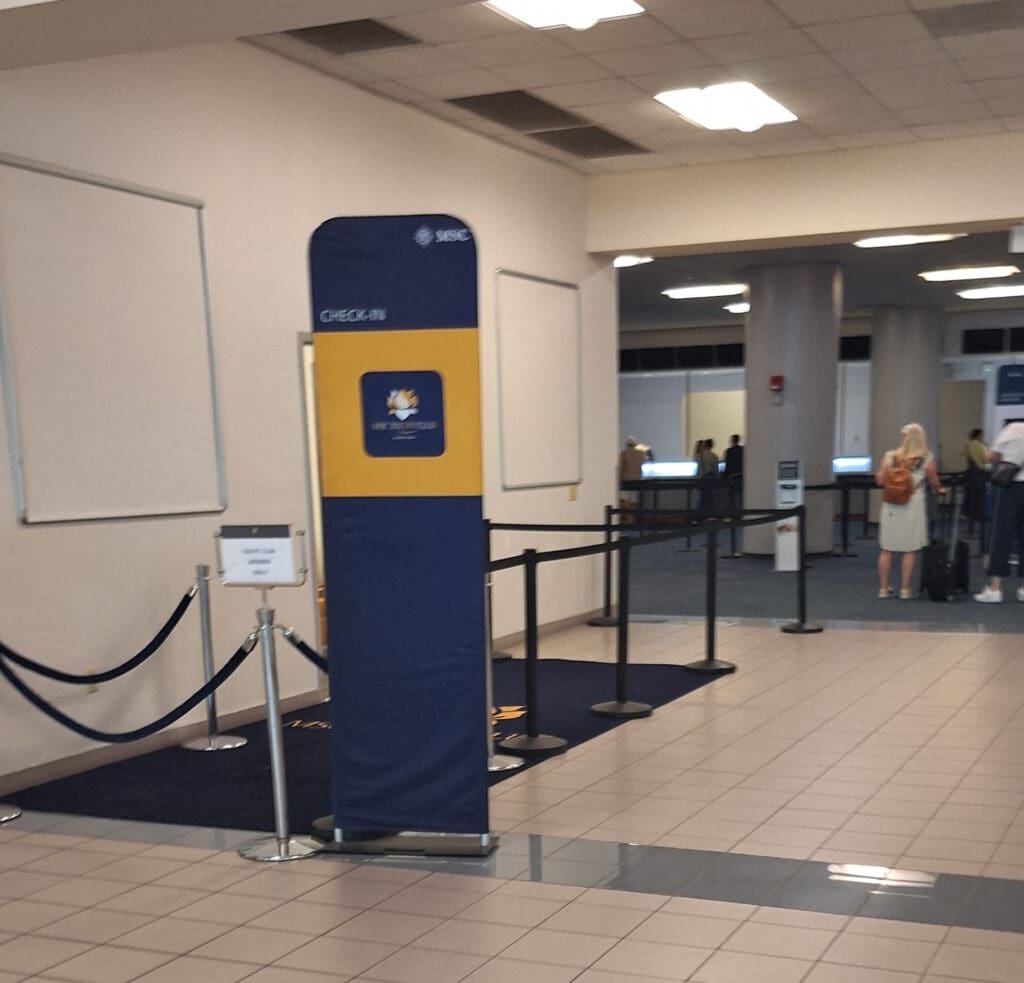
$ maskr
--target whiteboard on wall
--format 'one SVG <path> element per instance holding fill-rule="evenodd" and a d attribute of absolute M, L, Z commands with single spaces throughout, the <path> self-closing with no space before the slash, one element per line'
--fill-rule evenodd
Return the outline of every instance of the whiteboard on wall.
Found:
<path fill-rule="evenodd" d="M 582 449 L 581 322 L 578 286 L 500 269 L 496 271 L 496 288 L 501 458 L 503 488 L 509 489 L 575 484 L 582 480 Z"/>
<path fill-rule="evenodd" d="M 10 451 L 19 516 L 26 523 L 135 517 L 219 511 L 226 505 L 216 404 L 200 202 L 12 158 L 0 157 L 0 350 Z"/>

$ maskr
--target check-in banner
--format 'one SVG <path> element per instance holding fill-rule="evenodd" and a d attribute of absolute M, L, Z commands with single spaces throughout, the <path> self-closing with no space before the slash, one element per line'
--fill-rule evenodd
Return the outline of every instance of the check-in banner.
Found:
<path fill-rule="evenodd" d="M 333 218 L 315 230 L 310 249 L 332 727 L 332 797 L 335 828 L 349 834 L 409 831 L 472 834 L 488 833 L 480 425 L 476 249 L 466 224 L 446 215 Z"/>

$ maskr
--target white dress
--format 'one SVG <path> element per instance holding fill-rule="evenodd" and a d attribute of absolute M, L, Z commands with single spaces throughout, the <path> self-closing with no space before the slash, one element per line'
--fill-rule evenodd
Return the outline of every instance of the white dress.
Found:
<path fill-rule="evenodd" d="M 894 505 L 883 502 L 880 515 L 879 545 L 882 550 L 897 552 L 914 552 L 923 548 L 928 542 L 925 490 L 926 469 L 932 458 L 930 454 L 924 456 L 912 472 L 914 491 L 906 504 Z M 887 455 L 888 465 L 892 467 L 894 451 L 888 451 Z"/>

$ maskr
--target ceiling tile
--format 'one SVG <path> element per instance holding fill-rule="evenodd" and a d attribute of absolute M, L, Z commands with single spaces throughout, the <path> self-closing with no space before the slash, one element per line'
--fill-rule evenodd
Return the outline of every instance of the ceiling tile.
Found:
<path fill-rule="evenodd" d="M 662 126 L 668 126 L 683 122 L 677 114 L 652 98 L 647 97 L 628 103 L 613 103 L 587 106 L 585 113 L 588 119 L 601 124 L 614 127 L 619 131 L 623 131 L 624 126 L 629 125 L 641 130 L 650 130 Z"/>
<path fill-rule="evenodd" d="M 903 128 L 898 128 L 836 135 L 829 138 L 838 149 L 854 149 L 864 147 L 897 145 L 897 144 L 914 142 L 917 138 L 910 130 Z"/>
<path fill-rule="evenodd" d="M 366 82 L 365 89 L 402 103 L 415 103 L 424 99 L 425 93 L 421 90 L 409 86 L 399 82 L 385 80 Z"/>
<path fill-rule="evenodd" d="M 481 39 L 455 42 L 443 45 L 443 49 L 476 65 L 492 68 L 505 64 L 542 61 L 566 56 L 572 51 L 562 45 L 551 31 L 519 32 Z"/>
<path fill-rule="evenodd" d="M 907 0 L 909 6 L 915 10 L 924 10 L 953 7 L 968 4 L 978 4 L 990 2 L 990 0 Z"/>
<path fill-rule="evenodd" d="M 946 38 L 941 41 L 943 46 L 953 57 L 960 58 L 1012 55 L 1020 56 L 1024 49 L 1024 29 L 1014 29 L 1001 32 L 989 32 L 981 34 Z"/>
<path fill-rule="evenodd" d="M 800 25 L 835 22 L 873 16 L 905 13 L 906 7 L 904 0 L 826 0 L 774 0 L 775 6 L 792 21 Z"/>
<path fill-rule="evenodd" d="M 958 138 L 989 135 L 1004 132 L 1004 127 L 996 120 L 975 120 L 958 123 L 946 123 L 913 127 L 913 133 L 923 139 L 954 139 Z"/>
<path fill-rule="evenodd" d="M 508 88 L 508 82 L 499 75 L 480 68 L 473 68 L 460 71 L 440 73 L 406 80 L 406 84 L 415 88 L 432 99 L 450 99 L 458 97 L 471 96 L 501 91 Z"/>
<path fill-rule="evenodd" d="M 967 98 L 956 102 L 938 102 L 928 105 L 922 105 L 898 110 L 897 114 L 900 120 L 908 127 L 918 127 L 957 122 L 975 121 L 989 118 L 990 114 L 986 106 L 979 100 Z"/>
<path fill-rule="evenodd" d="M 675 32 L 651 16 L 641 15 L 609 21 L 604 21 L 585 31 L 577 31 L 570 29 L 559 29 L 556 36 L 567 48 L 586 53 L 679 42 L 680 38 Z"/>
<path fill-rule="evenodd" d="M 856 113 L 856 112 L 832 114 L 822 118 L 815 118 L 808 121 L 808 126 L 821 136 L 832 138 L 833 136 L 860 133 L 876 133 L 900 129 L 902 125 L 900 120 L 894 113 L 883 110 L 872 112 Z"/>
<path fill-rule="evenodd" d="M 589 159 L 624 156 L 645 152 L 643 148 L 600 127 L 592 126 L 560 130 L 552 130 L 530 134 L 534 138 L 546 145 L 555 147 L 573 155 Z"/>
<path fill-rule="evenodd" d="M 356 85 L 364 86 L 372 82 L 384 80 L 380 75 L 359 66 L 352 64 L 349 59 L 342 57 L 335 58 L 313 63 L 315 68 L 320 71 L 335 77 L 352 83 Z"/>
<path fill-rule="evenodd" d="M 771 143 L 791 143 L 807 139 L 816 139 L 816 135 L 810 131 L 805 125 L 798 121 L 780 124 L 767 125 L 753 132 L 730 132 L 731 139 L 739 146 L 755 146 Z"/>
<path fill-rule="evenodd" d="M 811 53 L 784 58 L 738 62 L 730 66 L 737 77 L 758 84 L 792 80 L 821 79 L 834 75 L 845 74 L 845 69 L 828 55 L 820 53 Z"/>
<path fill-rule="evenodd" d="M 397 79 L 477 67 L 445 50 L 427 46 L 416 46 L 407 48 L 395 49 L 345 56 L 348 61 L 357 67 L 369 70 L 383 77 Z"/>
<path fill-rule="evenodd" d="M 1013 99 L 987 100 L 986 105 L 993 117 L 996 118 L 1005 126 L 1008 120 L 1013 118 L 1021 113 L 1021 101 L 1018 97 Z"/>
<path fill-rule="evenodd" d="M 697 86 L 702 87 L 736 80 L 736 72 L 722 66 L 708 65 L 686 69 L 630 76 L 630 81 L 645 92 L 653 95 L 667 90 Z"/>
<path fill-rule="evenodd" d="M 1024 74 L 1024 59 L 1020 54 L 1016 55 L 1005 54 L 997 56 L 965 58 L 957 62 L 967 79 L 974 81 L 986 79 L 994 79 L 1011 77 Z"/>
<path fill-rule="evenodd" d="M 993 0 L 983 4 L 963 4 L 952 7 L 928 9 L 920 12 L 920 19 L 934 37 L 941 38 L 977 34 L 1024 27 L 1024 7 L 1019 0 Z"/>
<path fill-rule="evenodd" d="M 716 61 L 725 64 L 800 55 L 817 52 L 814 44 L 800 30 L 789 29 L 730 35 L 725 37 L 711 38 L 695 42 L 699 49 Z"/>
<path fill-rule="evenodd" d="M 593 173 L 603 173 L 628 172 L 669 168 L 675 163 L 669 156 L 653 153 L 638 155 L 625 155 L 612 159 L 601 159 L 588 162 L 591 166 Z"/>
<path fill-rule="evenodd" d="M 395 29 L 412 35 L 427 43 L 439 44 L 525 31 L 524 28 L 479 3 L 451 8 L 382 19 L 383 23 Z"/>
<path fill-rule="evenodd" d="M 1017 99 L 1024 105 L 1024 77 L 1018 76 L 1013 78 L 992 79 L 973 82 L 971 87 L 981 100 L 990 101 L 1012 99 Z"/>
<path fill-rule="evenodd" d="M 369 51 L 385 50 L 419 43 L 418 39 L 400 32 L 372 19 L 360 19 L 287 30 L 282 33 L 318 51 L 323 51 L 331 55 L 346 55 Z"/>
<path fill-rule="evenodd" d="M 888 69 L 893 67 L 935 63 L 949 60 L 949 56 L 944 46 L 938 42 L 929 40 L 890 44 L 884 44 L 856 49 L 832 52 L 831 57 L 850 72 L 857 73 Z"/>
<path fill-rule="evenodd" d="M 887 16 L 869 17 L 823 25 L 810 25 L 805 28 L 807 34 L 826 50 L 837 51 L 862 48 L 880 44 L 929 40 L 930 36 L 925 27 L 915 15 L 909 13 Z"/>
<path fill-rule="evenodd" d="M 597 80 L 537 88 L 531 90 L 539 97 L 560 106 L 572 108 L 611 103 L 633 103 L 644 94 L 636 86 L 617 77 Z"/>
<path fill-rule="evenodd" d="M 974 98 L 969 85 L 961 80 L 962 76 L 954 65 L 946 64 L 914 66 L 864 74 L 857 76 L 866 89 L 871 92 L 885 105 L 891 108 L 900 108 L 927 105 L 937 101 L 944 102 L 970 100 Z"/>
<path fill-rule="evenodd" d="M 575 115 L 521 90 L 512 90 L 452 99 L 453 104 L 517 132 L 532 132 L 545 129 L 557 129 L 583 125 L 586 121 Z"/>
<path fill-rule="evenodd" d="M 833 144 L 824 138 L 808 137 L 800 140 L 771 142 L 756 145 L 756 156 L 763 158 L 785 156 L 799 154 L 825 152 L 835 149 Z"/>
<path fill-rule="evenodd" d="M 612 72 L 589 57 L 572 55 L 548 61 L 503 65 L 499 67 L 500 73 L 516 84 L 524 87 L 537 88 L 557 84 L 574 83 L 612 77 Z"/>
<path fill-rule="evenodd" d="M 750 148 L 743 148 L 723 142 L 710 146 L 693 145 L 680 148 L 666 153 L 672 160 L 684 165 L 699 165 L 753 159 L 758 155 Z"/>
<path fill-rule="evenodd" d="M 626 76 L 639 73 L 649 74 L 662 71 L 675 71 L 692 67 L 710 65 L 712 61 L 695 47 L 683 42 L 670 44 L 595 53 L 591 57 L 614 73 Z"/>
<path fill-rule="evenodd" d="M 784 29 L 790 26 L 789 21 L 768 0 L 725 0 L 712 4 L 705 2 L 696 7 L 678 4 L 658 9 L 654 16 L 675 30 L 681 37 L 691 40 L 711 38 L 725 35 Z"/>

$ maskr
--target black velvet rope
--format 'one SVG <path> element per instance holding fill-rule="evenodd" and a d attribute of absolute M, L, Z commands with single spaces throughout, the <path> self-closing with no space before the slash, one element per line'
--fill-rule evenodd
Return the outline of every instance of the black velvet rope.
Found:
<path fill-rule="evenodd" d="M 204 700 L 236 671 L 255 646 L 257 638 L 253 636 L 241 645 L 227 662 L 203 687 L 173 710 L 149 725 L 132 731 L 117 733 L 99 731 L 80 723 L 52 706 L 20 679 L 8 665 L 4 656 L 0 652 L 0 674 L 8 680 L 16 690 L 38 709 L 51 718 L 81 736 L 103 743 L 128 743 L 151 735 L 175 722 Z"/>
<path fill-rule="evenodd" d="M 185 594 L 165 624 L 142 650 L 117 667 L 98 673 L 81 675 L 68 673 L 45 666 L 19 654 L 0 642 L 0 656 L 4 656 L 20 667 L 56 681 L 80 685 L 93 684 L 109 681 L 127 673 L 143 663 L 159 649 L 180 621 L 191 602 L 195 592 L 191 591 Z"/>
<path fill-rule="evenodd" d="M 283 632 L 285 638 L 312 663 L 322 672 L 327 673 L 329 669 L 328 662 L 303 641 L 289 629 Z"/>

